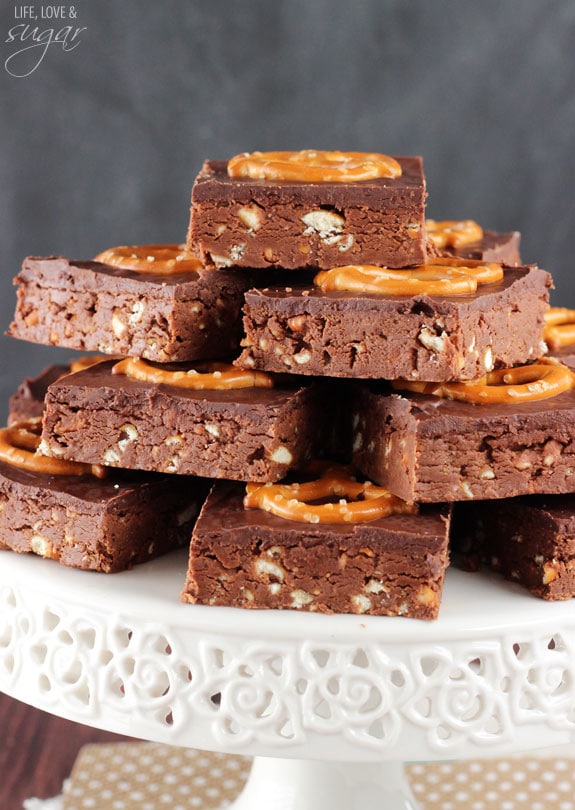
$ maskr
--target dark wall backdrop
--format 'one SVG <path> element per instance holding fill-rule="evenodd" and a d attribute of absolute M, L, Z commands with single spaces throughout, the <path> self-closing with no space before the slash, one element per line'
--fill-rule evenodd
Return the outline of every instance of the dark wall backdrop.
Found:
<path fill-rule="evenodd" d="M 0 237 L 1 241 L 0 318 L 5 329 L 15 304 L 11 280 L 25 254 L 62 254 L 85 259 L 114 244 L 183 240 L 187 225 L 190 188 L 204 157 L 227 157 L 244 150 L 316 147 L 424 155 L 429 190 L 428 213 L 436 218 L 473 218 L 492 230 L 521 229 L 524 257 L 552 271 L 555 281 L 554 303 L 575 306 L 575 272 L 572 267 L 573 231 L 575 223 L 575 4 L 570 0 L 487 0 L 478 3 L 447 0 L 225 0 L 202 1 L 80 0 L 73 5 L 77 19 L 54 23 L 41 18 L 31 24 L 39 30 L 70 24 L 83 27 L 78 46 L 69 52 L 53 41 L 37 69 L 26 78 L 11 77 L 3 65 L 17 47 L 4 41 L 0 69 Z M 39 347 L 0 337 L 0 409 L 5 419 L 5 400 L 22 377 L 72 353 Z M 0 42 L 17 23 L 14 3 L 2 4 Z M 39 47 L 8 63 L 16 70 L 39 56 Z M 49 2 L 32 0 L 39 15 Z"/>

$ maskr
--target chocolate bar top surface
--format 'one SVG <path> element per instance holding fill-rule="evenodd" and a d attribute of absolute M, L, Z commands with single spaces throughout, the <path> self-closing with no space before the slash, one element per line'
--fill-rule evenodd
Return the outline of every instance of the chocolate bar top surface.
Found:
<path fill-rule="evenodd" d="M 243 503 L 245 484 L 218 481 L 213 487 L 201 513 L 200 522 L 202 535 L 229 533 L 232 537 L 241 529 L 263 530 L 267 535 L 288 536 L 292 541 L 297 535 L 297 542 L 306 548 L 331 537 L 346 539 L 346 547 L 353 547 L 354 542 L 361 543 L 371 533 L 385 534 L 396 543 L 415 537 L 429 553 L 435 553 L 443 546 L 450 509 L 449 505 L 423 505 L 419 514 L 397 514 L 373 521 L 361 523 L 324 523 L 314 524 L 288 520 L 259 509 L 245 509 Z M 233 539 L 239 541 L 239 535 Z"/>
<path fill-rule="evenodd" d="M 24 261 L 21 270 L 14 280 L 15 284 L 32 283 L 41 275 L 44 286 L 77 288 L 80 283 L 89 284 L 90 288 L 96 291 L 100 290 L 111 293 L 116 289 L 135 292 L 140 294 L 147 289 L 152 290 L 154 295 L 165 295 L 185 298 L 186 289 L 193 287 L 203 280 L 219 280 L 210 275 L 211 271 L 187 272 L 174 274 L 142 273 L 101 263 L 96 261 L 82 261 L 59 256 L 27 257 Z"/>
<path fill-rule="evenodd" d="M 487 255 L 490 256 L 494 252 L 506 248 L 516 251 L 519 256 L 519 245 L 521 238 L 519 231 L 508 231 L 504 233 L 500 233 L 496 231 L 483 231 L 483 238 L 476 242 L 472 242 L 460 248 L 455 248 L 449 252 L 456 256 L 463 256 L 467 258 L 475 258 L 480 259 Z"/>
<path fill-rule="evenodd" d="M 63 496 L 96 504 L 103 503 L 125 496 L 145 500 L 147 491 L 160 483 L 173 486 L 173 477 L 156 473 L 142 472 L 138 471 L 110 470 L 105 478 L 100 479 L 92 475 L 54 475 L 20 468 L 0 460 L 0 480 L 9 482 L 13 485 L 57 493 Z M 188 481 L 194 481 L 189 476 Z"/>
<path fill-rule="evenodd" d="M 575 344 L 554 350 L 549 350 L 547 354 L 568 366 L 575 371 Z"/>
<path fill-rule="evenodd" d="M 459 248 L 448 249 L 438 252 L 459 257 L 488 261 L 506 261 L 512 264 L 519 264 L 519 250 L 521 235 L 519 231 L 507 232 L 499 232 L 484 230 L 482 239 L 476 242 L 467 244 Z"/>
<path fill-rule="evenodd" d="M 543 420 L 548 431 L 550 419 L 554 414 L 559 427 L 575 413 L 575 391 L 568 391 L 547 399 L 516 404 L 495 403 L 476 404 L 423 394 L 394 391 L 384 385 L 380 388 L 376 385 L 369 385 L 371 391 L 386 396 L 393 403 L 410 412 L 417 420 L 421 434 L 453 433 L 455 431 L 469 430 L 475 433 L 482 431 L 488 436 L 490 427 L 498 423 L 507 430 L 512 438 L 514 426 L 524 429 L 528 427 L 536 430 L 539 418 Z"/>
<path fill-rule="evenodd" d="M 381 178 L 347 183 L 340 182 L 311 183 L 289 180 L 257 180 L 249 178 L 229 177 L 227 173 L 227 161 L 206 161 L 193 186 L 192 202 L 216 201 L 222 203 L 251 201 L 254 197 L 258 199 L 267 198 L 271 204 L 280 199 L 304 203 L 320 203 L 337 207 L 342 207 L 351 203 L 377 208 L 384 202 L 387 207 L 397 202 L 393 196 L 399 194 L 402 200 L 407 196 L 415 198 L 420 197 L 425 190 L 422 157 L 395 157 L 402 167 L 402 174 L 397 178 Z"/>
<path fill-rule="evenodd" d="M 35 377 L 26 377 L 19 386 L 12 398 L 28 402 L 37 401 L 42 403 L 44 399 L 48 386 L 63 376 L 70 373 L 70 365 L 57 364 L 46 367 L 40 374 Z"/>
<path fill-rule="evenodd" d="M 554 528 L 559 534 L 568 531 L 572 534 L 575 526 L 575 494 L 558 494 L 556 495 L 537 495 L 523 496 L 506 501 L 501 501 L 498 505 L 521 512 L 534 510 L 554 524 Z M 575 542 L 575 536 L 571 539 Z"/>
<path fill-rule="evenodd" d="M 534 265 L 528 265 L 519 267 L 505 267 L 502 281 L 479 285 L 476 292 L 457 295 L 430 296 L 425 294 L 409 295 L 387 295 L 341 291 L 323 291 L 312 285 L 296 284 L 268 287 L 261 289 L 251 289 L 246 292 L 246 299 L 256 301 L 258 297 L 274 299 L 278 307 L 284 302 L 287 310 L 290 300 L 304 298 L 308 300 L 307 308 L 312 312 L 320 311 L 327 301 L 348 310 L 355 309 L 359 311 L 392 305 L 395 308 L 405 308 L 406 313 L 412 312 L 414 306 L 424 307 L 428 304 L 436 314 L 447 314 L 456 310 L 463 305 L 482 310 L 489 306 L 489 298 L 508 289 L 518 280 L 524 277 L 531 281 L 538 297 L 542 277 L 550 286 L 551 280 L 548 272 Z"/>
<path fill-rule="evenodd" d="M 73 396 L 74 392 L 78 392 L 78 401 L 86 404 L 100 402 L 102 389 L 112 392 L 122 401 L 126 403 L 126 413 L 130 411 L 130 399 L 143 396 L 152 397 L 155 391 L 160 391 L 174 399 L 195 401 L 204 403 L 207 408 L 211 402 L 215 405 L 227 404 L 230 408 L 247 409 L 260 407 L 269 408 L 283 405 L 293 395 L 307 386 L 296 380 L 290 386 L 290 380 L 282 382 L 271 388 L 240 388 L 225 390 L 196 390 L 170 385 L 145 382 L 134 380 L 123 374 L 113 374 L 112 369 L 117 361 L 112 360 L 103 362 L 56 381 L 50 386 L 48 396 L 58 396 L 58 391 L 63 390 Z M 162 364 L 162 368 L 177 370 L 191 368 L 193 364 Z"/>

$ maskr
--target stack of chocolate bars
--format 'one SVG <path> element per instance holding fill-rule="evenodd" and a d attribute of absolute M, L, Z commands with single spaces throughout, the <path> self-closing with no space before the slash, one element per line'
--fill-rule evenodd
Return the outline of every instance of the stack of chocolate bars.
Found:
<path fill-rule="evenodd" d="M 16 338 L 98 354 L 69 367 L 51 367 L 35 380 L 27 380 L 12 399 L 9 426 L 0 433 L 0 546 L 34 553 L 82 568 L 115 572 L 189 542 L 191 560 L 181 599 L 198 604 L 435 618 L 439 611 L 450 538 L 467 560 L 484 558 L 546 599 L 575 596 L 574 521 L 575 493 L 575 396 L 568 348 L 562 360 L 547 356 L 543 330 L 553 350 L 569 341 L 570 310 L 548 310 L 549 274 L 536 266 L 519 264 L 519 234 L 485 232 L 473 221 L 425 221 L 426 186 L 420 158 L 305 150 L 293 153 L 253 153 L 205 163 L 194 185 L 188 244 L 113 248 L 86 262 L 57 257 L 26 259 L 17 278 L 18 302 L 10 334 Z"/>

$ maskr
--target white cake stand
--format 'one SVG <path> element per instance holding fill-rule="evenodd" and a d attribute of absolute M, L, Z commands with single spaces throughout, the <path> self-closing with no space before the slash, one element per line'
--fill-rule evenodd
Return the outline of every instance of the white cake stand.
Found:
<path fill-rule="evenodd" d="M 499 578 L 448 571 L 439 621 L 353 616 L 325 616 L 287 611 L 251 611 L 184 605 L 177 600 L 185 578 L 186 553 L 176 553 L 125 573 L 108 576 L 77 571 L 31 556 L 0 552 L 0 690 L 36 707 L 85 724 L 148 740 L 189 747 L 257 756 L 248 784 L 234 806 L 238 810 L 405 810 L 416 806 L 404 785 L 402 763 L 406 760 L 436 760 L 498 754 L 572 742 L 575 729 L 575 604 L 544 603 Z"/>

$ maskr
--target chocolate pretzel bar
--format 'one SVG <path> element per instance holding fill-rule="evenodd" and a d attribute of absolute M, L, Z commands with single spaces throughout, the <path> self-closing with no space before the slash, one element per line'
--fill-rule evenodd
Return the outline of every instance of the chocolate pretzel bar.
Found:
<path fill-rule="evenodd" d="M 260 609 L 267 608 L 291 609 L 324 613 L 352 613 L 434 619 L 438 613 L 445 570 L 448 564 L 447 543 L 451 506 L 425 506 L 419 514 L 396 514 L 366 523 L 300 523 L 257 509 L 244 509 L 245 485 L 217 481 L 206 501 L 192 536 L 188 576 L 181 599 L 190 603 Z"/>
<path fill-rule="evenodd" d="M 43 453 L 56 457 L 125 468 L 254 481 L 271 481 L 280 479 L 293 467 L 300 467 L 321 448 L 328 424 L 326 394 L 320 385 L 287 384 L 281 381 L 274 388 L 245 388 L 226 390 L 190 390 L 172 384 L 141 381 L 111 371 L 115 362 L 111 360 L 59 380 L 49 387 L 46 399 L 43 436 Z M 188 365 L 165 368 L 168 376 L 172 370 L 188 371 Z"/>
<path fill-rule="evenodd" d="M 67 566 L 109 573 L 120 571 L 149 560 L 188 543 L 193 525 L 207 490 L 207 483 L 199 479 L 120 471 L 113 471 L 103 480 L 89 475 L 57 475 L 21 469 L 0 459 L 0 548 L 24 553 L 29 552 L 58 561 Z"/>
<path fill-rule="evenodd" d="M 481 239 L 456 248 L 445 248 L 438 251 L 439 255 L 473 259 L 488 262 L 499 262 L 508 266 L 516 266 L 521 264 L 520 251 L 520 233 L 516 231 L 502 233 L 485 230 Z"/>
<path fill-rule="evenodd" d="M 33 378 L 29 377 L 25 378 L 16 391 L 9 399 L 8 425 L 20 421 L 38 418 L 42 416 L 44 407 L 44 399 L 49 385 L 66 374 L 70 373 L 70 365 L 57 364 L 46 367 L 40 374 Z"/>
<path fill-rule="evenodd" d="M 426 190 L 421 157 L 397 158 L 403 173 L 397 178 L 379 178 L 354 182 L 304 182 L 293 180 L 261 180 L 228 176 L 226 161 L 206 161 L 194 184 L 188 244 L 190 249 L 196 251 L 204 263 L 218 268 L 234 266 L 260 268 L 277 267 L 292 269 L 305 267 L 326 269 L 334 266 L 359 262 L 397 268 L 423 263 L 426 256 L 424 217 Z"/>
<path fill-rule="evenodd" d="M 476 293 L 460 295 L 382 295 L 375 293 L 324 291 L 310 284 L 297 283 L 250 290 L 245 295 L 244 320 L 244 350 L 236 362 L 239 367 L 307 375 L 385 379 L 401 378 L 435 380 L 473 379 L 500 365 L 505 366 L 538 358 L 543 352 L 542 336 L 543 315 L 548 303 L 549 273 L 533 266 L 518 268 L 506 268 L 502 281 L 479 286 Z"/>
<path fill-rule="evenodd" d="M 357 386 L 352 416 L 353 461 L 363 474 L 407 501 L 431 502 L 498 499 L 530 494 L 555 494 L 575 492 L 575 391 L 567 390 L 551 398 L 524 402 L 477 404 L 423 393 L 393 392 L 386 385 L 361 385 Z"/>
<path fill-rule="evenodd" d="M 61 257 L 36 258 L 28 257 L 14 283 L 19 285 L 17 307 L 9 332 L 11 336 L 36 343 L 110 354 L 140 356 L 156 362 L 185 361 L 228 356 L 238 347 L 241 334 L 241 310 L 244 292 L 250 285 L 250 274 L 227 271 L 216 274 L 207 271 L 178 273 L 173 275 L 145 274 L 93 261 L 77 261 Z"/>
<path fill-rule="evenodd" d="M 550 496 L 534 496 L 493 501 L 489 503 L 457 504 L 454 515 L 452 543 L 455 555 L 461 559 L 466 568 L 470 559 L 483 561 L 493 570 L 528 589 L 536 596 L 548 600 L 563 600 L 575 597 L 575 494 Z"/>

